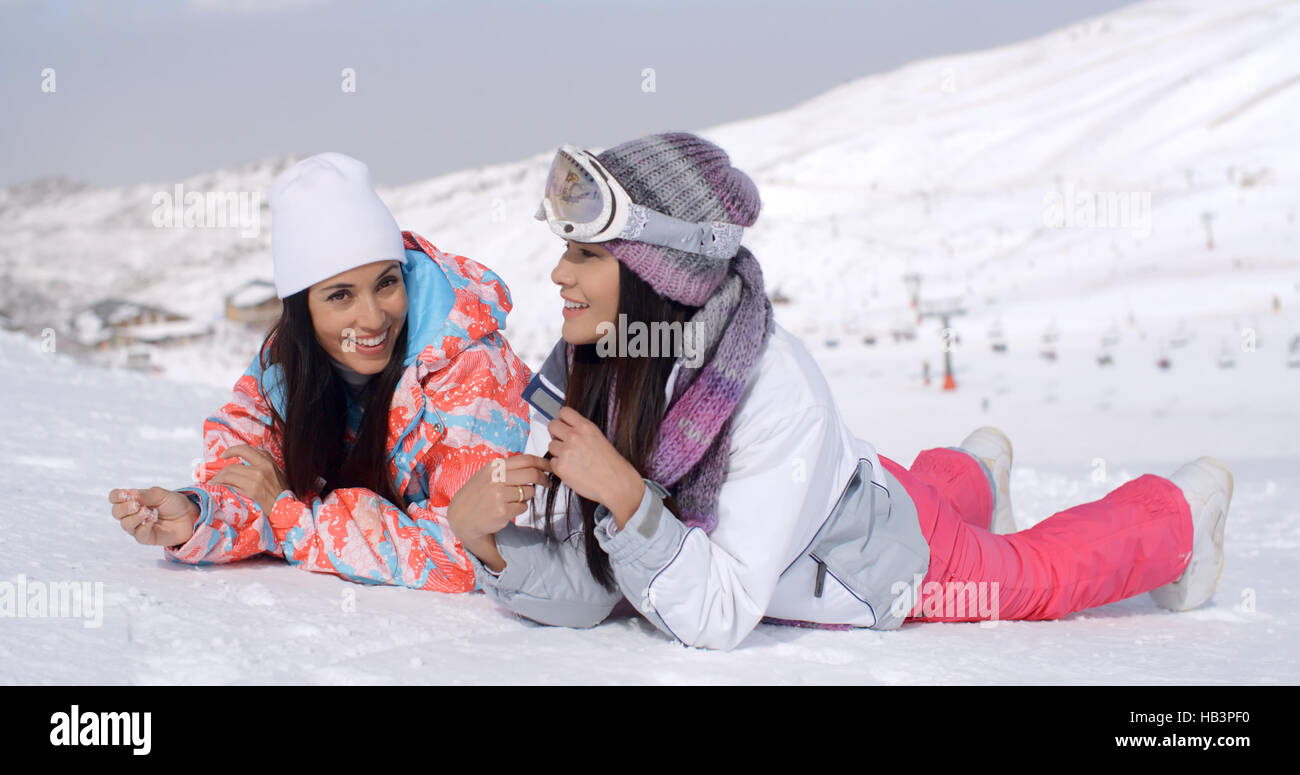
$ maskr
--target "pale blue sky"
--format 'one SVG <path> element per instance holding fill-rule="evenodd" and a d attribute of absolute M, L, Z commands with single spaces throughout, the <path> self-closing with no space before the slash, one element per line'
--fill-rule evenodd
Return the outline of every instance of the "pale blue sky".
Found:
<path fill-rule="evenodd" d="M 1129 4 L 1129 0 L 911 0 L 755 2 L 465 0 L 454 2 L 308 0 L 64 1 L 0 0 L 0 185 L 56 174 L 97 185 L 170 180 L 248 161 L 339 150 L 367 160 L 381 184 L 397 184 L 483 164 L 512 161 L 565 143 L 605 147 L 651 131 L 695 130 L 790 107 L 835 85 L 922 58 L 1015 42 Z M 344 67 L 356 70 L 356 93 L 340 89 Z M 642 69 L 655 68 L 656 92 L 642 92 Z M 43 68 L 55 68 L 55 93 L 41 91 Z"/>

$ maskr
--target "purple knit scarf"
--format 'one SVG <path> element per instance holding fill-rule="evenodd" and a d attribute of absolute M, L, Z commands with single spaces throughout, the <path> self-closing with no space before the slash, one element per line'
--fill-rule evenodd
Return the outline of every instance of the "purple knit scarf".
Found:
<path fill-rule="evenodd" d="M 699 526 L 710 534 L 716 526 L 718 494 L 723 481 L 730 447 L 731 422 L 738 400 L 756 373 L 756 365 L 774 328 L 773 307 L 765 292 L 761 268 L 751 253 L 743 246 L 732 260 L 726 279 L 689 321 L 705 360 L 693 369 L 681 362 L 667 413 L 660 428 L 648 478 L 667 488 L 681 506 L 680 520 L 689 527 Z M 611 383 L 607 435 L 612 440 L 615 425 L 613 413 L 613 387 Z"/>

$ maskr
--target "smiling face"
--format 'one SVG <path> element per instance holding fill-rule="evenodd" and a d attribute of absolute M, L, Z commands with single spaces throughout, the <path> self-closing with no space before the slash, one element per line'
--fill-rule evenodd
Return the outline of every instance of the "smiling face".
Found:
<path fill-rule="evenodd" d="M 407 298 L 399 261 L 386 260 L 367 264 L 337 275 L 311 286 L 308 292 L 308 306 L 318 342 L 333 359 L 362 374 L 376 374 L 382 371 L 390 358 L 394 345 L 406 322 Z"/>
<path fill-rule="evenodd" d="M 602 321 L 615 325 L 618 313 L 620 284 L 618 259 L 597 244 L 565 240 L 566 248 L 550 277 L 561 289 L 564 322 L 561 334 L 564 341 L 575 345 L 596 343 L 602 334 L 596 329 Z"/>

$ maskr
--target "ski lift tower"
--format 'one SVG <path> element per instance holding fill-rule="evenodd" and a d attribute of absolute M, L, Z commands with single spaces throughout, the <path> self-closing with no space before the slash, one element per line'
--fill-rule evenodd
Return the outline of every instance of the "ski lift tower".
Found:
<path fill-rule="evenodd" d="M 944 332 L 952 331 L 949 319 L 966 314 L 966 310 L 963 306 L 959 297 L 929 301 L 923 306 L 918 307 L 918 318 L 936 318 L 940 320 Z M 943 390 L 948 391 L 956 389 L 951 360 L 951 353 L 954 343 L 945 333 L 944 362 L 945 373 Z"/>
<path fill-rule="evenodd" d="M 908 294 L 911 308 L 917 312 L 917 317 L 916 322 L 920 323 L 922 318 L 919 307 L 919 291 L 921 283 L 921 275 L 917 273 L 909 273 L 903 275 L 903 281 Z"/>

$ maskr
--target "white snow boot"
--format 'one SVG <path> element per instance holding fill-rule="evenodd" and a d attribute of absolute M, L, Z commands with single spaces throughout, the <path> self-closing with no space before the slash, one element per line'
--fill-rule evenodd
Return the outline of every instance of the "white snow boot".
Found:
<path fill-rule="evenodd" d="M 1210 599 L 1221 576 L 1224 560 L 1224 528 L 1233 490 L 1233 478 L 1227 466 L 1213 457 L 1201 457 L 1184 465 L 1168 478 L 1180 488 L 1189 505 L 1194 529 L 1190 561 L 1182 575 L 1174 581 L 1150 591 L 1150 595 L 1159 606 L 1174 611 L 1193 609 Z"/>
<path fill-rule="evenodd" d="M 971 453 L 984 462 L 992 474 L 994 483 L 994 511 L 991 528 L 992 532 L 998 534 L 1009 534 L 1017 531 L 1014 520 L 1009 491 L 1009 478 L 1013 455 L 1011 443 L 1005 434 L 996 428 L 987 426 L 971 432 L 958 447 Z"/>

